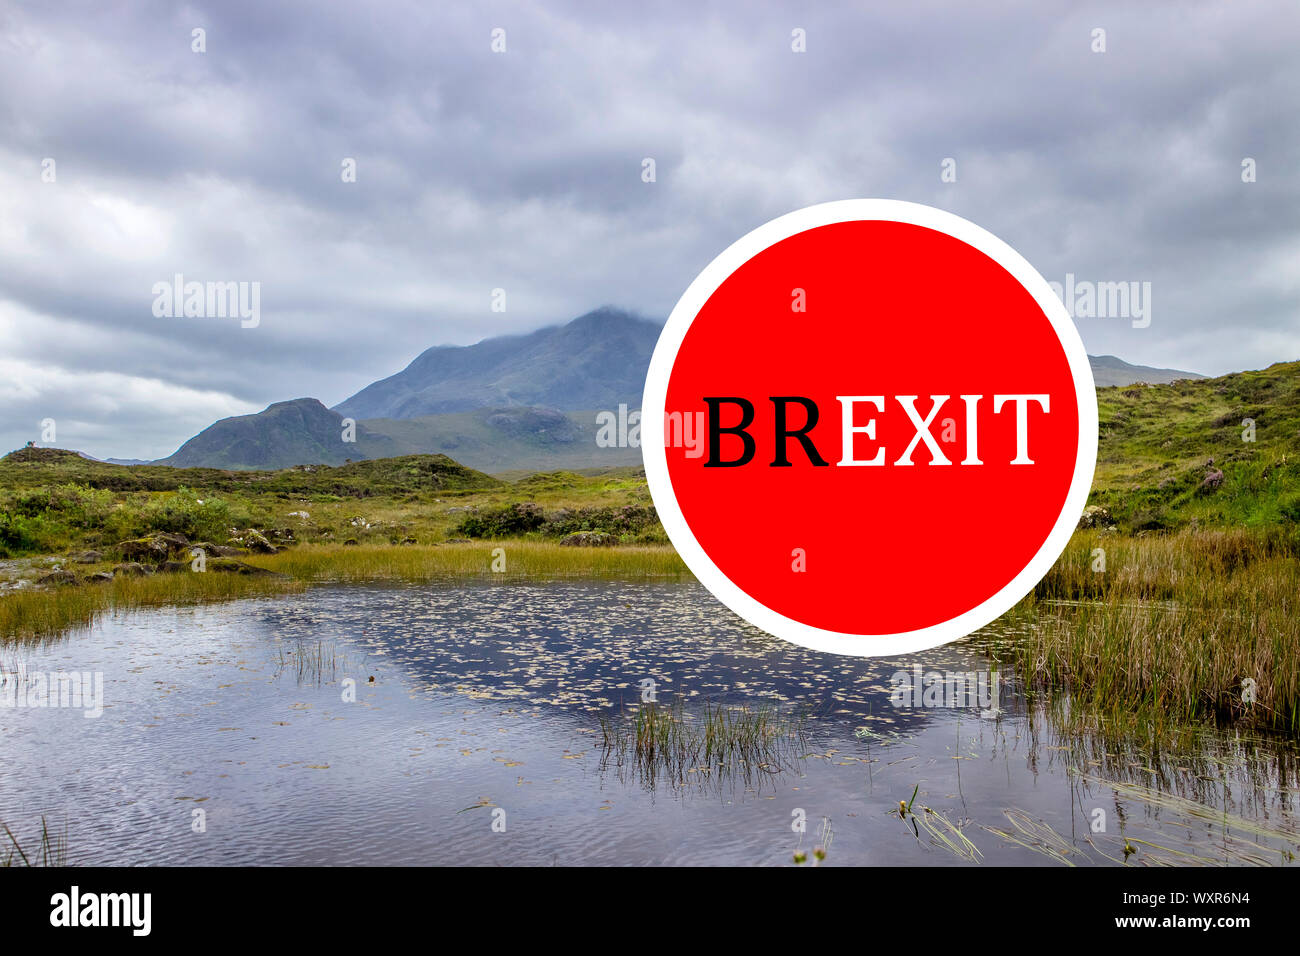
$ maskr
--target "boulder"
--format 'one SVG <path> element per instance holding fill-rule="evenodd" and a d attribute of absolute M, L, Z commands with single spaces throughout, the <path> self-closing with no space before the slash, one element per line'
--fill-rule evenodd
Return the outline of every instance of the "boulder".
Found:
<path fill-rule="evenodd" d="M 1113 517 L 1108 510 L 1099 506 L 1090 506 L 1084 509 L 1077 526 L 1080 529 L 1088 529 L 1109 527 L 1114 524 Z"/>
<path fill-rule="evenodd" d="M 248 552 L 240 548 L 228 545 L 221 545 L 208 542 L 192 542 L 189 550 L 200 549 L 209 557 L 239 557 L 248 553 Z"/>
<path fill-rule="evenodd" d="M 119 556 L 127 563 L 136 563 L 144 561 L 155 562 L 165 560 L 169 555 L 170 551 L 166 543 L 153 536 L 119 542 L 115 547 Z"/>
<path fill-rule="evenodd" d="M 243 541 L 248 550 L 255 553 L 268 554 L 272 554 L 277 553 L 277 548 L 268 541 L 266 537 L 256 530 L 250 529 L 243 536 Z"/>
<path fill-rule="evenodd" d="M 185 551 L 189 545 L 188 537 L 180 534 L 166 533 L 159 533 L 146 537 L 119 542 L 115 547 L 120 558 L 127 562 L 143 562 L 158 563 Z"/>
<path fill-rule="evenodd" d="M 60 586 L 78 584 L 78 577 L 70 571 L 62 570 L 56 570 L 45 574 L 38 578 L 36 582 L 39 585 L 51 585 Z"/>
<path fill-rule="evenodd" d="M 95 550 L 88 550 L 71 556 L 69 560 L 78 564 L 93 564 L 102 562 L 104 558 L 103 554 L 99 551 Z"/>
<path fill-rule="evenodd" d="M 208 572 L 225 573 L 232 573 L 253 576 L 270 577 L 288 579 L 288 575 L 253 566 L 231 558 L 219 558 L 208 562 L 207 566 Z"/>
<path fill-rule="evenodd" d="M 114 576 L 143 576 L 153 573 L 153 569 L 138 562 L 125 562 L 114 565 L 113 572 Z"/>
<path fill-rule="evenodd" d="M 173 533 L 161 532 L 153 536 L 156 540 L 160 541 L 167 546 L 170 552 L 176 552 L 189 546 L 189 539 L 185 535 L 178 533 Z"/>

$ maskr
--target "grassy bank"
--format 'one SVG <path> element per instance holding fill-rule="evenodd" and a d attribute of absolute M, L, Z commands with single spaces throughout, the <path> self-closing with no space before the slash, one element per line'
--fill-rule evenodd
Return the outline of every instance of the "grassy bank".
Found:
<path fill-rule="evenodd" d="M 264 594 L 284 593 L 300 586 L 292 580 L 218 573 L 184 573 L 143 577 L 117 577 L 108 582 L 49 588 L 14 590 L 0 596 L 0 641 L 37 641 L 56 638 L 74 629 L 91 626 L 105 614 L 134 608 L 211 603 Z"/>
<path fill-rule="evenodd" d="M 247 559 L 256 566 L 288 575 L 296 581 L 307 583 L 339 582 L 356 583 L 383 582 L 422 583 L 443 579 L 481 575 L 495 579 L 550 579 L 579 576 L 624 578 L 681 576 L 689 573 L 675 550 L 666 545 L 635 545 L 594 548 L 565 547 L 555 542 L 517 539 L 424 546 L 364 546 L 308 545 L 274 554 Z"/>
<path fill-rule="evenodd" d="M 210 572 L 206 573 L 182 572 L 141 577 L 119 576 L 108 582 L 14 590 L 0 595 L 0 640 L 28 641 L 55 638 L 75 628 L 93 625 L 104 613 L 142 607 L 207 603 L 296 591 L 305 586 L 329 583 L 421 583 L 477 576 L 496 581 L 541 580 L 571 577 L 610 578 L 660 578 L 687 575 L 685 565 L 670 546 L 657 545 L 593 548 L 568 547 L 547 541 L 506 540 L 427 546 L 364 546 L 308 545 L 270 555 L 249 555 L 246 564 L 278 573 L 280 577 Z"/>
<path fill-rule="evenodd" d="M 1300 566 L 1293 537 L 1278 532 L 1220 529 L 1131 538 L 1113 534 L 1077 533 L 1066 552 L 1032 594 L 1003 620 L 1021 635 L 1003 650 L 1017 671 L 1041 691 L 1068 691 L 1072 699 L 1113 717 L 1150 719 L 1158 723 L 1208 719 L 1237 720 L 1290 732 L 1300 731 Z"/>

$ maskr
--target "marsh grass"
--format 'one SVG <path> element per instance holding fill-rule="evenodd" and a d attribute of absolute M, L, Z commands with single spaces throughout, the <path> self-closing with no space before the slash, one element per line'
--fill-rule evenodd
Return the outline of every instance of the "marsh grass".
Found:
<path fill-rule="evenodd" d="M 544 579 L 574 577 L 613 578 L 680 577 L 689 573 L 674 549 L 665 545 L 633 545 L 591 548 L 569 547 L 545 541 L 510 539 L 434 545 L 372 546 L 305 545 L 273 555 L 248 558 L 251 564 L 288 575 L 301 582 L 387 582 L 424 583 L 444 578 L 483 577 L 499 580 Z M 494 562 L 503 567 L 504 571 L 494 571 Z"/>
<path fill-rule="evenodd" d="M 46 819 L 43 815 L 41 821 L 41 832 L 37 844 L 29 849 L 25 849 L 10 828 L 4 824 L 0 824 L 9 843 L 8 847 L 0 848 L 0 867 L 28 866 L 57 867 L 67 866 L 67 836 L 66 829 L 60 833 L 52 833 Z"/>
<path fill-rule="evenodd" d="M 0 639 L 19 642 L 38 642 L 57 638 L 71 630 L 92 626 L 104 615 L 115 611 L 146 607 L 187 605 L 227 601 L 245 597 L 284 593 L 299 588 L 294 581 L 274 578 L 210 572 L 157 575 L 145 577 L 116 577 L 113 581 L 49 588 L 13 590 L 0 597 Z"/>
<path fill-rule="evenodd" d="M 1188 531 L 1171 535 L 1134 538 L 1080 533 L 1032 595 L 1002 620 L 1019 636 L 1000 651 L 1033 691 L 1066 691 L 1073 702 L 1123 720 L 1150 720 L 1158 725 L 1199 720 L 1238 721 L 1295 734 L 1300 728 L 1300 561 L 1285 535 L 1233 529 Z M 1093 549 L 1105 548 L 1106 571 L 1092 571 Z"/>
<path fill-rule="evenodd" d="M 346 657 L 340 654 L 334 643 L 326 646 L 322 641 L 297 640 L 288 651 L 282 646 L 277 647 L 277 660 L 275 674 L 277 678 L 286 673 L 294 673 L 299 685 L 331 683 L 336 682 L 339 666 L 346 666 Z"/>
<path fill-rule="evenodd" d="M 1049 825 L 1019 808 L 1007 808 L 1002 812 L 1008 823 L 1007 829 L 981 824 L 982 829 L 1001 838 L 1006 842 L 1038 854 L 1063 865 L 1074 867 L 1076 858 L 1082 858 L 1082 854 L 1069 839 L 1060 834 Z"/>
<path fill-rule="evenodd" d="M 917 784 L 909 801 L 900 801 L 896 811 L 891 810 L 910 826 L 919 844 L 934 846 L 968 862 L 977 863 L 982 860 L 982 853 L 972 841 L 966 837 L 961 827 L 950 820 L 943 813 L 928 806 L 921 805 L 918 812 L 915 801 L 920 788 Z M 921 840 L 923 831 L 927 840 Z"/>
<path fill-rule="evenodd" d="M 1130 842 L 1147 846 L 1151 850 L 1179 858 L 1192 857 L 1202 862 L 1229 864 L 1275 865 L 1295 861 L 1295 848 L 1300 847 L 1300 829 L 1289 824 L 1285 817 L 1279 817 L 1277 825 L 1270 826 L 1203 802 L 1141 784 L 1084 776 L 1084 780 L 1100 788 L 1112 790 L 1116 795 L 1142 804 L 1157 813 L 1163 811 L 1195 821 L 1210 831 L 1216 831 L 1214 839 L 1215 856 L 1179 851 L 1130 837 Z"/>
<path fill-rule="evenodd" d="M 308 585 L 334 583 L 423 583 L 478 576 L 503 583 L 564 578 L 634 579 L 689 576 L 684 564 L 670 546 L 642 545 L 599 548 L 564 547 L 552 542 L 507 540 L 438 545 L 305 545 L 273 555 L 252 555 L 244 559 L 248 564 L 284 574 L 284 578 L 216 572 L 163 574 L 141 577 L 116 577 L 113 581 L 57 587 L 16 589 L 0 594 L 0 640 L 37 641 L 56 638 L 74 629 L 91 626 L 105 613 L 130 608 L 207 603 L 294 592 Z M 494 549 L 504 551 L 504 572 L 493 572 Z"/>
<path fill-rule="evenodd" d="M 760 784 L 764 777 L 794 769 L 808 749 L 807 714 L 791 712 L 769 703 L 727 705 L 705 702 L 701 711 L 688 710 L 680 700 L 668 706 L 651 703 L 600 718 L 601 754 L 599 769 L 603 772 L 611 767 L 634 773 L 646 788 L 652 790 L 663 780 L 675 788 L 738 781 L 749 787 Z"/>

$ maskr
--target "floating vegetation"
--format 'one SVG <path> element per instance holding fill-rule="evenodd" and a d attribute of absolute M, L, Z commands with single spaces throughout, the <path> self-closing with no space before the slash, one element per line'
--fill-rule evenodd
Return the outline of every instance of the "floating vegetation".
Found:
<path fill-rule="evenodd" d="M 1300 829 L 1294 825 L 1267 826 L 1203 803 L 1137 784 L 1110 781 L 1084 776 L 1084 781 L 1113 790 L 1118 795 L 1137 801 L 1156 810 L 1163 810 L 1216 826 L 1220 831 L 1212 845 L 1215 856 L 1175 850 L 1135 838 L 1129 838 L 1129 842 L 1148 847 L 1147 857 L 1155 851 L 1156 859 L 1161 860 L 1167 855 L 1173 863 L 1195 863 L 1205 865 L 1272 865 L 1293 862 L 1300 847 Z M 1272 846 L 1260 841 L 1270 841 L 1281 846 Z"/>
<path fill-rule="evenodd" d="M 646 788 L 652 791 L 661 780 L 676 788 L 740 780 L 747 789 L 761 784 L 763 777 L 795 769 L 808 749 L 807 715 L 786 710 L 770 703 L 723 705 L 706 701 L 700 710 L 688 710 L 680 700 L 669 706 L 649 702 L 600 719 L 601 753 L 599 768 L 602 772 L 613 766 L 621 773 L 632 770 Z"/>
<path fill-rule="evenodd" d="M 313 642 L 299 639 L 287 652 L 283 646 L 277 647 L 277 662 L 274 677 L 278 678 L 287 672 L 295 674 L 298 684 L 311 683 L 318 685 L 336 682 L 339 666 L 346 666 L 346 657 L 340 654 L 332 642 L 328 647 L 320 640 Z"/>
<path fill-rule="evenodd" d="M 917 784 L 909 801 L 900 801 L 896 813 L 901 819 L 910 824 L 918 843 L 922 842 L 922 830 L 926 835 L 928 844 L 944 850 L 963 860 L 974 863 L 980 862 L 982 854 L 973 842 L 966 837 L 961 827 L 951 821 L 942 813 L 927 806 L 921 806 L 918 813 L 914 806 L 920 788 Z"/>
<path fill-rule="evenodd" d="M 1067 866 L 1076 866 L 1074 859 L 1081 853 L 1070 840 L 1055 831 L 1050 825 L 1019 808 L 1009 808 L 1002 811 L 1010 826 L 1008 830 L 981 824 L 983 829 L 1000 837 L 1009 843 L 1016 845 Z"/>
<path fill-rule="evenodd" d="M 67 865 L 67 836 L 66 831 L 56 834 L 51 832 L 46 817 L 41 816 L 41 833 L 38 845 L 27 852 L 7 825 L 0 824 L 9 842 L 9 847 L 0 849 L 0 867 L 24 866 L 31 867 L 62 867 Z"/>
<path fill-rule="evenodd" d="M 828 817 L 823 817 L 822 826 L 818 843 L 814 847 L 812 854 L 814 867 L 820 866 L 826 860 L 833 838 L 834 833 Z M 808 853 L 802 849 L 802 835 L 801 833 L 800 844 L 793 853 L 793 862 L 798 866 L 808 861 Z"/>

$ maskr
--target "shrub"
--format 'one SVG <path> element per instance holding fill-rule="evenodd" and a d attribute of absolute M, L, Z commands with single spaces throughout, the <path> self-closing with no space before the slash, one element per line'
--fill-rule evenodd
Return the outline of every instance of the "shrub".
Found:
<path fill-rule="evenodd" d="M 459 533 L 472 538 L 495 538 L 517 536 L 539 529 L 545 521 L 542 509 L 534 502 L 521 502 L 497 508 L 480 510 L 472 513 L 462 520 L 455 530 Z"/>
<path fill-rule="evenodd" d="M 562 511 L 550 517 L 543 530 L 545 535 L 561 537 L 578 532 L 595 532 L 623 536 L 641 537 L 650 532 L 658 531 L 660 526 L 654 506 L 627 505 L 619 507 L 590 508 Z"/>
<path fill-rule="evenodd" d="M 44 486 L 21 491 L 12 500 L 7 509 L 11 514 L 34 518 L 41 517 L 73 527 L 99 528 L 114 506 L 112 492 L 71 483 L 57 486 Z"/>
<path fill-rule="evenodd" d="M 148 530 L 183 534 L 192 539 L 224 540 L 233 524 L 238 524 L 226 503 L 217 498 L 200 499 L 195 491 L 182 487 L 175 492 L 156 495 L 140 510 Z"/>
<path fill-rule="evenodd" d="M 13 557 L 33 553 L 46 553 L 60 550 L 66 538 L 65 530 L 45 515 L 29 516 L 0 511 L 0 557 Z"/>

